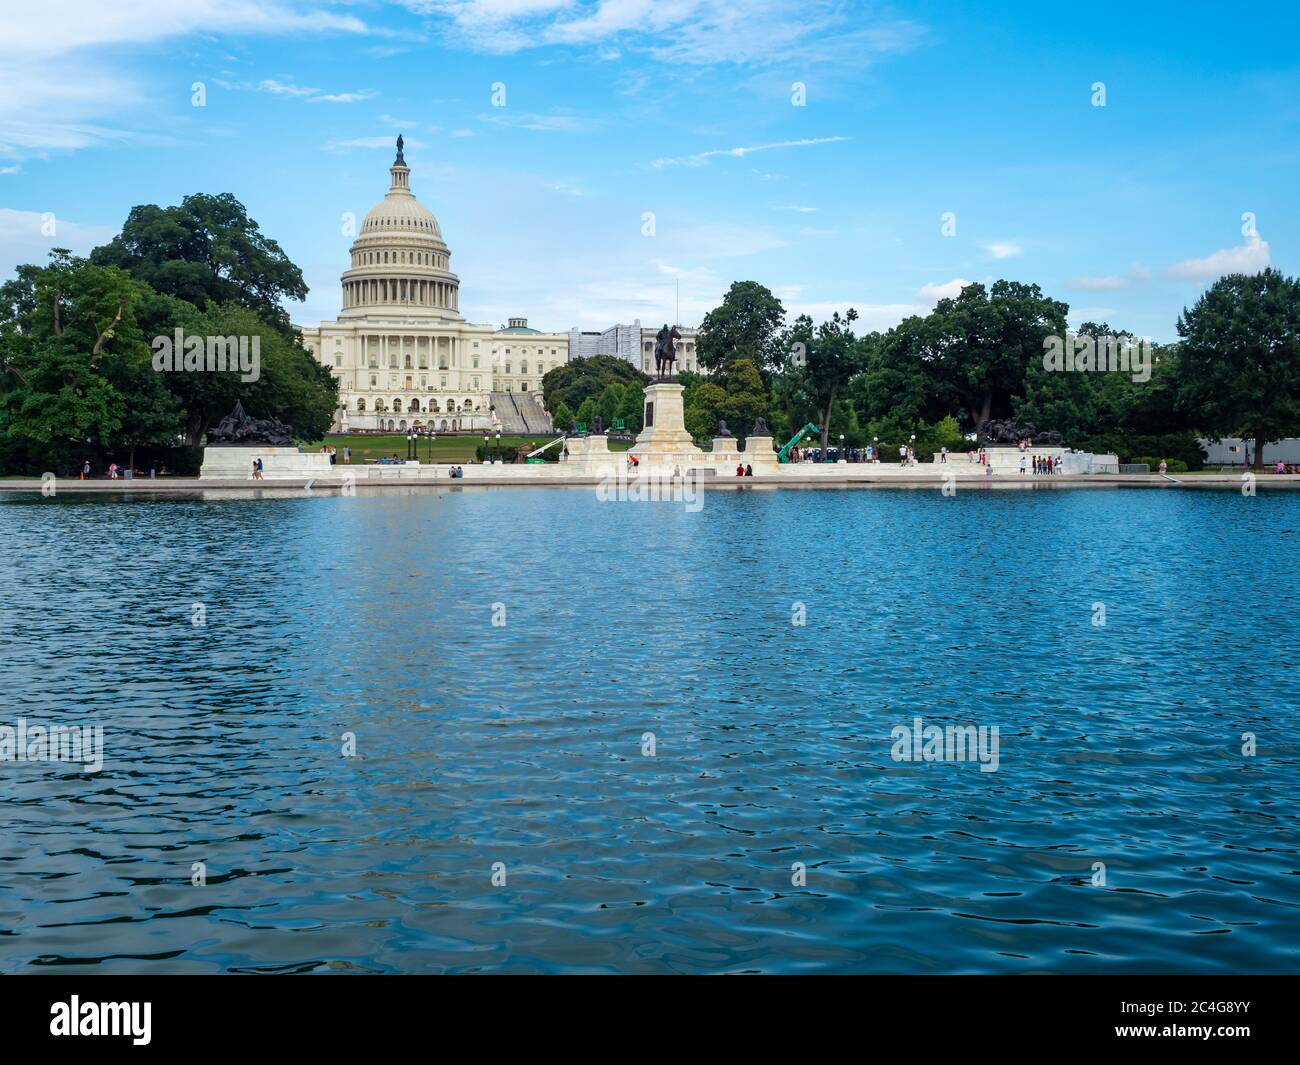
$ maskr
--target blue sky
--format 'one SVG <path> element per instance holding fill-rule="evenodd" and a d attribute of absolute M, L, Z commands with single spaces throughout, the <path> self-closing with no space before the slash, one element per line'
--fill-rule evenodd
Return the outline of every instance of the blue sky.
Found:
<path fill-rule="evenodd" d="M 736 279 L 768 284 L 794 314 L 857 307 L 866 327 L 886 328 L 969 280 L 1024 279 L 1071 305 L 1073 323 L 1092 317 L 1158 340 L 1174 339 L 1176 316 L 1220 273 L 1271 266 L 1298 273 L 1295 192 L 1300 186 L 1300 17 L 1293 6 L 1181 4 L 873 4 L 695 0 L 407 0 L 403 3 L 317 0 L 65 0 L 49 5 L 0 0 L 0 279 L 59 244 L 84 252 L 112 235 L 135 203 L 173 204 L 192 191 L 233 192 L 304 271 L 312 293 L 292 314 L 303 325 L 334 316 L 350 238 L 341 231 L 345 211 L 361 216 L 385 193 L 396 133 L 405 133 L 413 190 L 438 216 L 461 282 L 461 308 L 472 321 L 499 323 L 516 314 L 547 330 L 672 319 L 679 284 L 682 323 L 694 325 Z M 206 106 L 192 106 L 192 83 L 204 83 Z M 942 234 L 944 212 L 955 214 L 955 236 Z M 1105 83 L 1105 107 L 1093 106 L 1095 82 Z M 806 106 L 793 106 L 794 83 L 805 85 Z M 505 107 L 492 106 L 496 83 L 505 84 Z M 55 216 L 55 236 L 41 232 L 45 213 Z"/>

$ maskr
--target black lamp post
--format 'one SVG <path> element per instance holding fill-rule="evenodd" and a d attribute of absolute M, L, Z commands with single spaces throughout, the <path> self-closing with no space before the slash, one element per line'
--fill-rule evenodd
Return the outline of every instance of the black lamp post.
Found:
<path fill-rule="evenodd" d="M 495 432 L 496 452 L 496 463 L 501 464 L 501 434 L 499 430 Z"/>
<path fill-rule="evenodd" d="M 484 442 L 483 446 L 484 450 L 484 457 L 483 461 L 486 463 L 490 463 L 489 449 L 490 439 L 489 432 L 484 432 Z"/>
<path fill-rule="evenodd" d="M 432 464 L 432 449 L 434 442 L 436 439 L 436 432 L 431 429 L 426 429 L 426 437 L 428 444 L 428 448 L 427 450 L 429 463 Z"/>

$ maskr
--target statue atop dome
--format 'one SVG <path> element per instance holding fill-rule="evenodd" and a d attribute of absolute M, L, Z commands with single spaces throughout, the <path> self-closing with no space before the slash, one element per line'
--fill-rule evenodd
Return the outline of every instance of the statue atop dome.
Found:
<path fill-rule="evenodd" d="M 396 141 L 397 153 L 393 166 L 406 166 L 403 154 L 404 142 L 403 136 L 399 134 Z"/>

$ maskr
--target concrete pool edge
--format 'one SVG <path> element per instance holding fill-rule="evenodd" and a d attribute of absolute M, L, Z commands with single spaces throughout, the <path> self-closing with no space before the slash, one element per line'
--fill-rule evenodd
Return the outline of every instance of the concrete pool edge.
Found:
<path fill-rule="evenodd" d="M 339 476 L 327 478 L 292 478 L 272 480 L 189 478 L 110 480 L 57 479 L 53 494 L 146 496 L 201 493 L 224 494 L 333 494 L 407 489 L 434 490 L 474 488 L 596 488 L 606 479 L 589 474 L 539 478 L 526 475 L 495 475 L 486 480 L 473 477 L 468 466 L 465 478 L 360 479 L 351 484 Z M 990 477 L 962 476 L 946 482 L 943 473 L 893 474 L 839 472 L 834 473 L 763 475 L 748 477 L 699 477 L 694 486 L 714 490 L 837 488 L 841 489 L 914 488 L 944 489 L 945 483 L 967 489 L 1019 490 L 1094 487 L 1145 488 L 1149 489 L 1242 488 L 1242 474 L 1197 474 L 1171 478 L 1153 474 L 1097 474 L 1048 476 L 1012 475 Z M 1264 474 L 1256 475 L 1254 489 L 1300 490 L 1300 474 Z M 34 479 L 0 479 L 0 493 L 41 493 L 45 481 Z M 636 484 L 635 476 L 624 483 Z"/>

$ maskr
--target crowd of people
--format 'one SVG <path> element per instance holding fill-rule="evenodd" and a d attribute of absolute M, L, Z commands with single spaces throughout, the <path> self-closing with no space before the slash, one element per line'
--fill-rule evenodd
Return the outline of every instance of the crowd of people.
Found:
<path fill-rule="evenodd" d="M 1030 460 L 1032 464 L 1032 475 L 1054 475 L 1059 473 L 1061 460 L 1052 455 L 1042 456 L 1033 456 L 1028 461 L 1026 456 L 1022 454 L 1020 460 L 1020 473 L 1025 474 Z"/>

